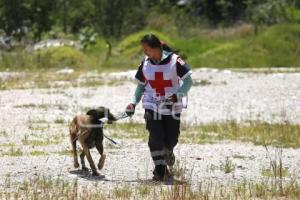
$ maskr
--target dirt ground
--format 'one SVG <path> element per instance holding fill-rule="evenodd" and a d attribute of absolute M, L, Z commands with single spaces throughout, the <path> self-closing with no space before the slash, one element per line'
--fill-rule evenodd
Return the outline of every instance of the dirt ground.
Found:
<path fill-rule="evenodd" d="M 83 80 L 92 79 L 107 79 L 115 81 L 120 84 L 102 85 L 94 87 L 81 87 L 80 80 L 77 87 L 64 87 L 65 82 L 56 81 L 61 87 L 41 89 L 37 88 L 5 90 L 0 90 L 0 161 L 1 165 L 0 176 L 0 185 L 4 188 L 8 176 L 13 184 L 39 176 L 62 177 L 68 180 L 78 180 L 79 185 L 87 187 L 95 187 L 95 183 L 102 188 L 112 189 L 116 186 L 124 184 L 134 186 L 151 179 L 153 165 L 146 142 L 139 140 L 128 140 L 118 139 L 119 146 L 112 145 L 106 139 L 105 144 L 107 160 L 99 178 L 93 177 L 73 167 L 71 155 L 62 153 L 71 149 L 69 141 L 67 124 L 73 116 L 84 111 L 84 109 L 99 106 L 109 107 L 115 113 L 122 112 L 133 95 L 135 84 L 133 80 L 134 71 L 120 73 L 102 74 L 87 73 L 82 75 Z M 300 124 L 300 73 L 253 73 L 211 70 L 194 70 L 193 76 L 194 84 L 188 96 L 188 109 L 184 110 L 182 118 L 183 123 L 194 125 L 231 120 L 239 121 L 255 120 L 271 122 L 278 122 L 287 121 Z M 247 143 L 228 141 L 222 141 L 215 144 L 178 144 L 175 152 L 180 168 L 184 170 L 184 177 L 195 187 L 201 182 L 213 182 L 220 185 L 244 180 L 255 181 L 262 179 L 262 170 L 270 167 L 270 160 L 264 147 Z M 299 149 L 284 148 L 283 153 L 283 165 L 291 174 L 299 170 L 300 162 Z M 127 119 L 117 123 L 125 123 L 131 120 L 135 122 L 143 122 L 143 108 L 138 104 L 136 113 L 132 119 Z M 235 167 L 231 173 L 225 173 L 223 168 L 228 157 Z M 11 76 L 18 76 L 18 73 L 0 73 L 1 80 Z M 270 157 L 276 157 L 276 149 L 269 147 Z M 98 161 L 98 154 L 94 149 L 92 153 L 94 160 Z M 109 124 L 104 129 L 109 136 Z M 41 140 L 46 144 L 35 144 Z M 285 179 L 289 181 L 289 175 Z"/>

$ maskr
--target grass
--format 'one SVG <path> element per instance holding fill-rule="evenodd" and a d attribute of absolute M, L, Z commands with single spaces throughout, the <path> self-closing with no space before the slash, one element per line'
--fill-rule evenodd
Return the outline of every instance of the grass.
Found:
<path fill-rule="evenodd" d="M 254 29 L 252 25 L 244 24 L 237 27 L 209 30 L 200 30 L 197 34 L 182 38 L 179 37 L 167 38 L 166 34 L 154 32 L 158 35 L 172 46 L 181 50 L 180 54 L 187 57 L 187 61 L 192 68 L 205 67 L 230 68 L 247 68 L 292 67 L 300 67 L 300 41 L 299 37 L 300 31 L 300 24 L 281 24 L 267 27 L 257 34 L 254 33 Z M 113 58 L 115 64 L 109 62 L 109 66 L 114 67 L 120 65 L 137 66 L 141 55 L 138 40 L 142 35 L 147 33 L 147 30 L 131 35 L 122 40 L 119 45 L 119 49 L 122 49 L 118 55 Z M 119 62 L 117 56 L 121 57 L 123 64 Z M 128 58 L 132 60 L 130 62 Z"/>
<path fill-rule="evenodd" d="M 217 123 L 212 123 L 204 125 L 194 126 L 187 126 L 182 123 L 181 130 L 181 134 L 179 139 L 180 143 L 194 143 L 198 144 L 211 143 L 215 143 L 219 141 L 228 140 L 247 142 L 251 142 L 256 145 L 269 145 L 286 147 L 299 148 L 300 146 L 300 125 L 287 123 L 273 124 L 257 121 L 245 123 L 238 123 L 234 121 L 227 121 L 229 122 Z M 145 141 L 148 139 L 148 133 L 145 127 L 145 124 L 135 123 L 118 123 L 107 126 L 110 132 L 109 135 L 114 138 L 137 139 L 141 139 Z"/>
<path fill-rule="evenodd" d="M 5 130 L 1 130 L 0 132 L 0 136 L 4 136 L 4 137 L 8 136 L 8 132 Z"/>
<path fill-rule="evenodd" d="M 205 86 L 213 84 L 208 80 L 203 79 L 203 80 L 198 81 L 198 80 L 193 81 L 193 86 Z"/>
<path fill-rule="evenodd" d="M 56 152 L 58 155 L 63 156 L 73 156 L 73 151 L 71 150 L 64 150 L 62 151 Z"/>
<path fill-rule="evenodd" d="M 110 137 L 114 138 L 133 139 L 142 139 L 145 141 L 146 141 L 148 137 L 148 133 L 145 127 L 145 124 L 139 123 L 135 123 L 129 122 L 131 123 L 116 123 L 106 126 L 110 133 L 109 134 Z"/>
<path fill-rule="evenodd" d="M 89 73 L 89 70 L 79 69 L 75 70 L 73 73 L 67 74 L 63 74 L 57 73 L 55 69 L 38 69 L 34 71 L 23 71 L 21 76 L 17 75 L 13 75 L 8 78 L 4 80 L 0 80 L 0 90 L 17 89 L 24 89 L 41 88 L 52 89 L 47 94 L 55 94 L 59 93 L 68 95 L 63 91 L 59 90 L 71 87 L 82 87 L 115 86 L 122 85 L 125 80 L 114 80 L 104 79 L 99 73 L 99 71 L 94 71 L 95 76 L 91 77 L 86 77 L 85 74 Z M 42 104 L 24 104 L 22 105 L 16 105 L 15 108 L 36 108 L 47 109 L 51 107 L 58 107 L 63 110 L 67 105 L 52 104 L 54 105 Z"/>
<path fill-rule="evenodd" d="M 45 156 L 49 155 L 47 152 L 43 151 L 36 151 L 38 150 L 30 152 L 30 155 L 33 156 Z"/>
<path fill-rule="evenodd" d="M 57 135 L 50 137 L 52 138 L 48 138 L 44 140 L 43 141 L 40 137 L 37 139 L 29 139 L 29 136 L 27 135 L 25 135 L 23 139 L 21 141 L 23 145 L 40 146 L 46 146 L 54 144 L 59 144 L 61 142 L 62 138 L 62 136 L 61 135 Z"/>
<path fill-rule="evenodd" d="M 47 199 L 100 199 L 104 199 L 102 192 L 97 191 L 93 192 L 86 190 L 88 189 L 83 189 L 82 193 L 78 194 L 79 189 L 78 187 L 77 180 L 70 182 L 58 177 L 59 178 L 48 177 L 42 176 L 38 176 L 38 177 L 25 180 L 16 187 L 16 189 L 11 189 L 11 186 L 9 185 L 10 181 L 5 185 L 5 189 L 1 189 L 0 196 L 1 199 Z"/>
<path fill-rule="evenodd" d="M 23 156 L 23 153 L 21 149 L 20 148 L 16 148 L 15 145 L 11 145 L 8 151 L 7 151 L 3 153 L 2 152 L 2 156 L 16 157 Z"/>
<path fill-rule="evenodd" d="M 112 191 L 112 195 L 113 199 L 130 199 L 130 198 L 132 195 L 132 190 L 130 186 L 128 185 L 123 186 L 119 187 L 120 186 L 115 187 Z"/>
<path fill-rule="evenodd" d="M 58 118 L 54 120 L 54 123 L 59 124 L 65 124 L 66 122 L 67 121 L 63 118 Z"/>
<path fill-rule="evenodd" d="M 269 168 L 265 168 L 261 169 L 261 175 L 267 177 L 272 177 L 274 176 L 274 172 L 272 168 L 271 167 Z M 290 173 L 288 169 L 289 168 L 283 168 L 281 174 L 282 172 L 282 177 L 286 177 L 290 175 Z M 275 173 L 279 174 L 279 167 Z"/>
<path fill-rule="evenodd" d="M 46 103 L 38 104 L 31 103 L 29 104 L 24 104 L 13 106 L 16 108 L 20 108 L 31 109 L 29 108 L 40 109 L 47 110 L 56 108 L 60 110 L 65 110 L 63 109 L 67 108 L 67 105 L 61 104 L 44 104 Z M 43 122 L 39 122 L 37 123 L 41 123 Z"/>
<path fill-rule="evenodd" d="M 52 106 L 49 104 L 36 104 L 30 103 L 32 104 L 25 104 L 13 106 L 16 108 L 25 108 L 29 109 L 30 108 L 45 109 L 48 109 Z"/>
<path fill-rule="evenodd" d="M 185 179 L 186 181 L 186 174 L 187 170 L 186 166 L 182 165 L 180 161 L 178 160 L 176 160 L 174 165 L 172 169 L 171 168 L 171 172 L 175 175 L 174 176 L 180 180 L 184 181 Z"/>
<path fill-rule="evenodd" d="M 3 147 L 11 147 L 17 145 L 14 143 L 1 143 L 0 146 Z"/>
<path fill-rule="evenodd" d="M 81 199 L 85 200 L 92 199 L 98 199 L 102 200 L 107 199 L 118 199 L 122 200 L 133 199 L 154 199 L 163 200 L 167 199 L 178 200 L 201 200 L 214 199 L 218 200 L 225 199 L 276 199 L 280 198 L 287 199 L 298 199 L 300 195 L 300 189 L 298 183 L 290 182 L 283 185 L 282 192 L 272 186 L 269 181 L 265 180 L 258 182 L 244 182 L 227 185 L 214 184 L 207 182 L 210 184 L 200 183 L 199 188 L 193 188 L 188 184 L 176 184 L 171 186 L 157 185 L 146 185 L 143 183 L 135 187 L 131 187 L 127 184 L 117 186 L 110 191 L 103 192 L 100 186 L 95 185 L 94 189 L 84 187 L 80 187 L 78 180 L 68 181 L 59 177 L 47 177 L 38 175 L 37 177 L 23 180 L 23 182 L 17 183 L 12 182 L 11 177 L 7 176 L 4 182 L 4 186 L 0 188 L 0 199 L 7 199 Z"/>
<path fill-rule="evenodd" d="M 23 145 L 39 146 L 47 146 L 51 144 L 57 144 L 57 142 L 54 142 L 50 140 L 45 140 L 29 139 L 23 139 L 22 142 Z"/>
<path fill-rule="evenodd" d="M 230 157 L 226 157 L 226 160 L 220 165 L 220 169 L 222 169 L 226 174 L 229 173 L 233 172 L 235 170 L 236 166 L 229 158 Z"/>
<path fill-rule="evenodd" d="M 0 80 L 0 90 L 32 88 L 50 88 L 54 89 L 72 87 L 96 87 L 100 85 L 105 85 L 109 86 L 120 85 L 125 80 L 104 80 L 103 77 L 80 77 L 83 73 L 94 71 L 95 73 L 102 72 L 112 72 L 137 68 L 143 56 L 139 42 L 140 38 L 145 34 L 151 32 L 156 34 L 176 49 L 177 48 L 181 49 L 181 54 L 188 56 L 187 63 L 193 68 L 205 67 L 222 68 L 227 68 L 245 71 L 245 69 L 253 68 L 257 72 L 270 73 L 277 70 L 269 70 L 269 68 L 290 67 L 294 67 L 297 69 L 288 72 L 297 72 L 300 65 L 300 24 L 280 24 L 267 27 L 256 35 L 250 25 L 243 25 L 236 27 L 224 29 L 208 30 L 199 30 L 199 33 L 190 36 L 186 38 L 181 38 L 177 36 L 168 37 L 168 33 L 159 32 L 154 30 L 146 30 L 132 34 L 119 41 L 114 42 L 110 58 L 106 60 L 107 49 L 104 39 L 98 38 L 96 45 L 83 52 L 67 47 L 52 48 L 41 52 L 29 52 L 18 50 L 11 52 L 5 52 L 0 54 L 0 71 L 19 71 L 23 72 Z M 62 68 L 70 68 L 75 70 L 71 73 L 56 73 Z M 207 85 L 211 84 L 207 79 L 194 84 Z"/>
<path fill-rule="evenodd" d="M 136 190 L 138 195 L 142 198 L 144 198 L 150 195 L 151 190 L 149 186 L 146 184 L 140 184 L 142 185 L 138 185 L 135 189 Z"/>
<path fill-rule="evenodd" d="M 300 41 L 299 37 L 300 31 L 300 25 L 292 24 L 280 24 L 268 28 L 257 35 L 253 35 L 241 38 L 242 39 L 233 39 L 217 45 L 215 48 L 209 49 L 197 55 L 191 57 L 189 61 L 192 66 L 203 67 L 234 68 L 235 67 L 239 68 L 266 67 L 300 67 L 300 51 L 299 47 Z"/>
<path fill-rule="evenodd" d="M 188 130 L 184 135 L 185 137 L 181 138 L 183 143 L 195 142 L 196 143 L 208 143 L 216 141 L 226 140 L 236 140 L 244 142 L 251 142 L 257 145 L 271 145 L 276 146 L 291 147 L 296 148 L 300 147 L 300 141 L 299 137 L 300 131 L 300 125 L 296 125 L 287 123 L 276 124 L 272 124 L 258 121 L 256 122 L 243 123 L 239 124 L 234 121 L 231 121 L 222 123 L 219 124 L 213 123 L 205 125 L 193 127 Z"/>
<path fill-rule="evenodd" d="M 120 40 L 112 42 L 112 50 L 109 54 L 105 39 L 99 37 L 95 45 L 89 47 L 86 51 L 81 51 L 67 47 L 59 47 L 51 48 L 34 52 L 29 52 L 25 50 L 17 50 L 10 52 L 1 52 L 0 66 L 0 70 L 22 70 L 37 71 L 42 70 L 51 71 L 67 67 L 81 71 L 117 71 L 137 68 L 143 56 L 139 42 L 142 36 L 149 33 L 154 33 L 175 49 L 181 49 L 181 54 L 188 57 L 187 61 L 192 68 L 206 67 L 229 68 L 258 68 L 281 67 L 300 67 L 300 36 L 300 24 L 279 24 L 267 27 L 255 34 L 252 24 L 243 24 L 236 27 L 211 29 L 191 28 L 193 31 L 187 30 L 187 32 L 194 32 L 185 36 L 179 36 L 166 31 L 161 32 L 153 29 L 146 29 L 123 38 Z M 24 79 L 24 75 L 11 78 L 15 81 L 6 82 L 1 80 L 0 85 L 1 89 L 11 88 L 11 82 L 24 83 L 16 85 L 20 88 L 25 87 L 33 87 L 32 84 L 41 87 L 52 87 L 51 76 L 42 74 L 33 79 L 29 77 L 26 82 L 20 82 L 19 79 Z M 77 73 L 69 74 L 55 74 L 65 80 L 77 76 Z M 103 84 L 100 80 L 98 84 Z"/>
<path fill-rule="evenodd" d="M 67 74 L 61 74 L 57 73 L 55 69 L 47 69 L 41 68 L 34 70 L 29 70 L 25 68 L 26 69 L 22 69 L 22 75 L 13 75 L 6 79 L 0 81 L 1 85 L 3 82 L 4 86 L 0 89 L 4 90 L 5 89 L 19 89 L 40 88 L 63 88 L 73 86 L 77 84 L 77 83 L 72 82 L 82 74 L 82 70 L 78 70 L 73 73 Z M 64 83 L 64 85 L 61 85 L 57 84 L 57 80 Z"/>
<path fill-rule="evenodd" d="M 44 119 L 39 118 L 35 118 L 33 119 L 29 117 L 28 122 L 30 124 L 47 124 L 48 122 Z"/>
<path fill-rule="evenodd" d="M 29 130 L 36 131 L 46 131 L 50 129 L 50 124 L 29 124 L 28 127 Z"/>

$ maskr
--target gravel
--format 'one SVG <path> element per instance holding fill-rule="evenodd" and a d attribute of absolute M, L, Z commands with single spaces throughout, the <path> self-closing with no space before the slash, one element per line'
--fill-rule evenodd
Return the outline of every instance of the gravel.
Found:
<path fill-rule="evenodd" d="M 138 140 L 119 140 L 122 144 L 118 147 L 111 145 L 106 141 L 105 147 L 107 154 L 107 161 L 100 178 L 94 178 L 72 167 L 72 156 L 61 155 L 57 152 L 71 149 L 68 138 L 68 129 L 66 123 L 59 124 L 54 122 L 62 119 L 67 123 L 75 115 L 95 106 L 105 106 L 110 108 L 113 113 L 122 112 L 130 100 L 136 85 L 133 81 L 134 71 L 120 73 L 104 74 L 89 73 L 81 77 L 87 79 L 91 78 L 117 81 L 123 83 L 109 86 L 102 85 L 98 87 L 77 87 L 40 89 L 4 90 L 0 91 L 0 119 L 1 123 L 0 134 L 0 161 L 2 165 L 0 173 L 0 185 L 5 186 L 5 177 L 9 174 L 13 182 L 21 182 L 25 179 L 43 175 L 54 177 L 62 177 L 68 180 L 78 179 L 79 184 L 93 187 L 96 181 L 101 187 L 111 189 L 120 184 L 129 184 L 134 186 L 145 180 L 150 179 L 153 166 L 148 148 L 146 143 Z M 194 85 L 189 93 L 188 100 L 188 109 L 183 112 L 182 121 L 191 125 L 195 125 L 233 120 L 240 122 L 251 120 L 259 120 L 273 123 L 289 121 L 296 124 L 300 124 L 300 73 L 253 73 L 200 69 L 193 72 Z M 201 182 L 213 182 L 221 184 L 246 180 L 251 181 L 257 181 L 264 178 L 262 174 L 262 169 L 270 169 L 270 161 L 276 158 L 276 148 L 269 148 L 269 157 L 265 148 L 248 143 L 224 141 L 216 144 L 179 144 L 176 148 L 175 154 L 180 162 L 180 167 L 185 169 L 185 177 L 195 187 Z M 284 148 L 282 157 L 284 166 L 290 173 L 298 171 L 300 164 L 299 149 Z M 61 143 L 42 146 L 22 145 L 24 140 L 35 135 L 43 139 L 52 138 L 56 135 L 60 135 L 62 139 Z M 23 156 L 11 157 L 2 154 L 9 151 L 13 143 L 15 148 L 23 151 Z M 131 120 L 143 123 L 143 110 L 139 104 L 135 115 Z M 234 167 L 233 171 L 225 174 L 224 167 L 227 158 Z M 29 152 L 35 150 L 48 152 L 48 155 L 38 156 L 29 156 Z M 14 75 L 6 73 L 0 75 L 0 80 Z M 49 123 L 50 127 L 44 129 L 38 126 L 43 123 Z M 95 161 L 99 160 L 98 155 L 94 149 L 92 153 Z M 30 125 L 36 125 L 40 130 L 33 131 Z M 126 119 L 121 123 L 130 121 Z"/>

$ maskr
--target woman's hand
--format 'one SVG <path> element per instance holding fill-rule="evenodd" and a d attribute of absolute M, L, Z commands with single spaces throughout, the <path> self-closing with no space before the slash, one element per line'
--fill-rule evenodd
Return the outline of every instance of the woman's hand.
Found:
<path fill-rule="evenodd" d="M 126 108 L 125 112 L 130 118 L 135 112 L 135 106 L 137 105 L 130 103 Z"/>
<path fill-rule="evenodd" d="M 174 103 L 178 102 L 178 98 L 177 98 L 176 94 L 174 94 L 172 95 L 167 98 L 166 97 L 165 103 L 167 108 L 171 110 L 173 106 Z"/>
<path fill-rule="evenodd" d="M 170 96 L 164 101 L 167 103 L 174 103 L 178 102 L 178 98 L 177 98 L 176 94 L 174 94 Z"/>

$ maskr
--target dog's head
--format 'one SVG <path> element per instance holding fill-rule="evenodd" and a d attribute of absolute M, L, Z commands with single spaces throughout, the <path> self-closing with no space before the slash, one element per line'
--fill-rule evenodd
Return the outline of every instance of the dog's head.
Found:
<path fill-rule="evenodd" d="M 99 108 L 89 110 L 86 114 L 92 116 L 94 124 L 95 123 L 99 123 L 99 119 L 103 118 L 107 118 L 108 119 L 108 123 L 113 123 L 111 122 L 116 121 L 116 119 L 113 114 L 112 114 L 108 108 L 104 107 L 97 107 Z"/>

